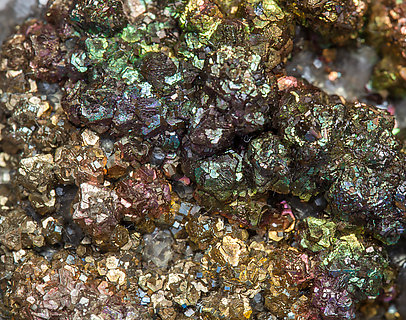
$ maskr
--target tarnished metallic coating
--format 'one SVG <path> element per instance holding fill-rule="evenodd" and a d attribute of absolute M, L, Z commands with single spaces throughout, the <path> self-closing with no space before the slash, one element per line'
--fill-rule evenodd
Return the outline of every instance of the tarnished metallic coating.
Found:
<path fill-rule="evenodd" d="M 123 208 L 124 206 L 120 203 L 119 198 L 116 192 L 108 188 L 104 188 L 87 183 L 82 183 L 79 188 L 77 202 L 72 205 L 73 212 L 72 217 L 73 221 L 76 223 L 88 234 L 96 241 L 108 241 L 114 229 L 120 221 L 124 213 Z"/>
<path fill-rule="evenodd" d="M 284 65 L 293 47 L 295 20 L 322 36 L 314 38 L 315 45 L 351 43 L 363 31 L 367 1 L 313 1 L 288 2 L 273 0 L 121 0 L 51 0 L 43 20 L 26 22 L 4 43 L 0 55 L 0 177 L 4 183 L 0 187 L 0 319 L 76 319 L 247 320 L 336 320 L 365 319 L 371 305 L 386 313 L 387 320 L 396 320 L 396 270 L 392 252 L 388 255 L 384 246 L 396 244 L 404 232 L 406 179 L 404 146 L 394 135 L 394 118 L 387 112 L 360 102 L 347 102 L 285 74 Z M 398 52 L 395 69 L 402 65 L 402 5 L 386 0 L 372 3 L 368 33 L 378 32 L 376 45 L 382 45 L 382 60 L 377 70 L 392 62 L 394 51 Z M 396 78 L 384 88 L 396 94 L 401 85 Z M 395 40 L 392 50 L 385 47 L 389 37 Z"/>
<path fill-rule="evenodd" d="M 136 220 L 145 216 L 148 216 L 152 218 L 157 218 L 169 209 L 171 198 L 170 192 L 171 188 L 170 184 L 163 178 L 162 173 L 147 165 L 135 170 L 129 174 L 127 178 L 124 179 L 117 184 L 117 194 L 124 199 L 121 202 L 125 208 L 124 211 L 125 213 L 124 218 L 130 220 Z"/>
<path fill-rule="evenodd" d="M 321 91 L 311 87 L 306 87 L 300 85 L 296 88 L 288 89 L 280 101 L 279 109 L 274 116 L 274 123 L 283 138 L 281 142 L 287 144 L 291 149 L 291 157 L 295 159 L 291 186 L 291 192 L 303 199 L 309 200 L 311 196 L 316 194 L 320 184 L 327 182 L 332 178 L 328 176 L 335 170 L 336 164 L 333 157 L 335 155 L 331 149 L 340 141 L 343 127 L 347 126 L 345 116 L 346 112 L 346 108 L 338 99 L 330 97 Z"/>
<path fill-rule="evenodd" d="M 70 120 L 77 125 L 87 126 L 99 133 L 103 133 L 110 130 L 120 136 L 132 129 L 140 135 L 147 136 L 163 130 L 166 124 L 162 118 L 163 110 L 162 104 L 152 95 L 144 95 L 141 88 L 136 86 L 126 88 L 124 84 L 116 88 L 115 80 L 111 79 L 105 83 L 95 83 L 95 87 L 88 86 L 82 82 L 78 82 L 71 87 L 66 88 L 67 92 L 62 103 L 65 109 L 70 115 Z"/>
<path fill-rule="evenodd" d="M 54 171 L 59 181 L 64 184 L 70 184 L 74 183 L 78 186 L 85 182 L 92 182 L 96 184 L 102 184 L 104 181 L 104 177 L 106 173 L 105 167 L 107 162 L 107 158 L 103 150 L 100 148 L 89 146 L 71 146 L 67 145 L 59 148 L 55 152 L 55 164 Z"/>
<path fill-rule="evenodd" d="M 349 41 L 358 38 L 360 33 L 365 25 L 365 18 L 367 17 L 370 1 L 366 0 L 350 0 L 340 1 L 334 0 L 332 1 L 307 0 L 303 1 L 282 1 L 295 15 L 300 23 L 314 31 L 319 32 L 324 39 L 339 45 L 344 45 Z"/>
<path fill-rule="evenodd" d="M 231 116 L 228 112 L 222 112 L 213 106 L 209 95 L 203 92 L 201 100 L 203 108 L 198 105 L 191 110 L 191 121 L 188 133 L 183 140 L 183 148 L 189 158 L 202 156 L 212 155 L 219 151 L 224 150 L 231 146 L 233 140 L 236 134 L 236 129 Z"/>
<path fill-rule="evenodd" d="M 386 278 L 390 273 L 388 266 L 389 263 L 382 248 L 373 243 L 364 242 L 356 234 L 346 234 L 337 239 L 329 253 L 320 254 L 321 263 L 319 267 L 324 274 L 316 279 L 314 289 L 313 304 L 321 310 L 323 318 L 330 319 L 352 319 L 356 318 L 356 305 L 360 300 L 373 299 L 377 297 L 384 286 L 390 286 L 393 279 Z"/>
<path fill-rule="evenodd" d="M 379 239 L 389 244 L 396 243 L 405 226 L 404 207 L 396 199 L 395 190 L 404 179 L 405 170 L 399 142 L 392 134 L 393 118 L 385 112 L 360 103 L 352 104 L 344 104 L 337 98 L 328 96 L 315 88 L 300 85 L 286 91 L 280 102 L 278 111 L 274 114 L 273 123 L 278 128 L 281 139 L 269 133 L 261 135 L 249 143 L 247 151 L 240 153 L 230 150 L 219 156 L 213 156 L 196 162 L 190 166 L 190 173 L 198 185 L 197 194 L 199 202 L 241 222 L 248 225 L 256 226 L 261 223 L 262 215 L 267 209 L 261 202 L 267 192 L 290 193 L 307 201 L 313 196 L 325 192 L 329 203 L 328 211 L 338 218 L 356 224 L 362 223 Z M 220 136 L 215 141 L 219 143 L 227 136 Z M 371 178 L 372 170 L 380 170 L 376 173 Z M 218 134 L 225 132 L 218 127 Z"/>
<path fill-rule="evenodd" d="M 302 316 L 305 320 L 312 311 L 307 298 L 300 291 L 308 286 L 314 275 L 314 265 L 309 259 L 308 255 L 299 253 L 295 248 L 289 247 L 274 248 L 263 243 L 252 241 L 248 246 L 243 240 L 247 238 L 247 234 L 232 234 L 226 235 L 209 249 L 202 261 L 204 270 L 218 279 L 216 286 L 224 287 L 224 290 L 239 292 L 244 297 L 263 291 L 264 302 L 265 306 L 273 315 L 283 318 L 289 314 Z M 221 320 L 225 315 L 222 306 L 211 305 L 208 309 L 205 305 L 205 312 L 216 313 Z M 244 316 L 249 319 L 252 312 L 251 308 L 244 307 L 244 313 L 250 313 Z M 284 264 L 281 270 L 279 263 Z M 235 319 L 244 319 L 240 317 L 235 317 Z"/>
<path fill-rule="evenodd" d="M 177 17 L 184 32 L 185 45 L 181 47 L 180 53 L 187 58 L 195 67 L 202 68 L 208 51 L 220 49 L 224 45 L 231 45 L 235 47 L 243 47 L 244 49 L 260 56 L 263 63 L 270 71 L 280 63 L 285 61 L 292 48 L 292 37 L 294 30 L 292 15 L 279 5 L 277 1 L 272 0 L 262 1 L 252 0 L 236 1 L 190 0 L 184 1 L 184 5 L 178 12 Z"/>
<path fill-rule="evenodd" d="M 270 133 L 266 133 L 254 139 L 250 143 L 245 157 L 247 171 L 252 170 L 252 177 L 255 188 L 260 192 L 264 192 L 271 190 L 280 193 L 290 193 L 291 175 L 290 168 L 291 162 L 289 149 L 283 145 L 278 137 Z"/>
<path fill-rule="evenodd" d="M 107 132 L 121 137 L 129 131 L 144 138 L 153 137 L 163 134 L 165 130 L 184 130 L 193 104 L 192 96 L 196 89 L 191 86 L 198 73 L 191 66 L 173 56 L 172 47 L 175 43 L 176 36 L 170 28 L 174 28 L 167 16 L 162 24 L 160 20 L 150 23 L 155 16 L 151 13 L 146 13 L 137 20 L 137 25 L 128 25 L 119 33 L 110 37 L 101 35 L 87 38 L 82 49 L 72 54 L 70 59 L 71 67 L 78 72 L 83 80 L 69 82 L 65 87 L 62 105 L 69 115 L 69 119 L 77 125 L 88 126 L 100 133 Z M 87 81 L 87 74 L 93 74 L 91 81 Z M 160 39 L 154 36 L 156 32 L 160 34 Z"/>
<path fill-rule="evenodd" d="M 31 91 L 33 81 L 38 81 L 50 83 L 55 83 L 65 79 L 68 75 L 72 74 L 69 69 L 67 58 L 67 49 L 66 45 L 61 38 L 56 27 L 41 21 L 29 20 L 22 25 L 17 33 L 7 39 L 3 45 L 0 57 L 0 89 L 12 93 L 23 93 Z"/>
<path fill-rule="evenodd" d="M 378 297 L 383 287 L 385 291 L 392 286 L 394 279 L 387 254 L 382 246 L 373 241 L 364 238 L 361 228 L 344 229 L 340 224 L 324 219 L 310 217 L 305 220 L 306 225 L 302 232 L 301 246 L 315 252 L 319 252 L 316 258 L 317 268 L 313 291 L 312 304 L 320 310 L 323 319 L 356 319 L 356 307 L 359 301 L 372 300 Z"/>
<path fill-rule="evenodd" d="M 367 30 L 369 35 L 367 39 L 376 49 L 382 58 L 376 65 L 374 69 L 374 74 L 372 80 L 374 87 L 379 90 L 387 90 L 395 96 L 403 97 L 406 93 L 406 70 L 405 66 L 406 56 L 406 21 L 405 17 L 406 13 L 406 5 L 403 1 L 389 0 L 381 0 L 377 1 L 373 1 L 371 7 L 371 13 Z"/>
<path fill-rule="evenodd" d="M 231 201 L 239 194 L 237 193 L 244 191 L 247 187 L 245 178 L 243 174 L 243 158 L 232 150 L 223 155 L 198 162 L 194 170 L 194 174 L 197 184 L 201 187 L 203 191 L 210 194 L 220 201 Z"/>
<path fill-rule="evenodd" d="M 44 317 L 53 318 L 70 318 L 80 316 L 88 310 L 95 316 L 107 319 L 110 315 L 127 317 L 129 319 L 152 319 L 145 308 L 134 307 L 130 304 L 122 305 L 121 300 L 127 278 L 123 270 L 126 259 L 123 255 L 113 256 L 105 256 L 97 254 L 82 260 L 80 256 L 73 255 L 68 251 L 61 251 L 58 255 L 59 260 L 51 263 L 44 258 L 33 253 L 28 254 L 24 262 L 15 270 L 12 281 L 15 285 L 15 293 L 10 302 L 15 305 L 23 305 L 27 300 L 28 304 L 23 306 L 15 319 L 22 319 L 26 318 L 39 319 Z M 29 306 L 34 304 L 38 305 L 34 315 Z M 65 307 L 75 305 L 74 309 Z M 141 300 L 133 295 L 132 299 Z"/>
<path fill-rule="evenodd" d="M 399 184 L 399 172 L 390 172 L 378 174 L 371 174 L 367 170 L 359 168 L 355 163 L 353 167 L 349 167 L 343 171 L 338 180 L 334 182 L 327 193 L 327 197 L 331 203 L 331 209 L 333 213 L 348 221 L 359 223 L 364 223 L 366 227 L 372 231 L 377 238 L 389 244 L 395 244 L 404 230 L 404 210 L 396 205 L 396 189 Z"/>
<path fill-rule="evenodd" d="M 273 121 L 284 139 L 292 149 L 297 168 L 293 169 L 291 192 L 304 199 L 308 199 L 322 190 L 327 191 L 327 199 L 330 204 L 329 209 L 336 217 L 355 223 L 363 223 L 381 240 L 389 244 L 396 243 L 405 226 L 404 207 L 396 201 L 395 190 L 405 177 L 404 157 L 400 152 L 400 143 L 392 133 L 394 123 L 392 117 L 384 111 L 358 103 L 354 105 L 338 103 L 319 91 L 301 86 L 287 90 Z"/>
<path fill-rule="evenodd" d="M 312 217 L 309 217 L 305 220 L 306 226 L 302 231 L 301 240 L 301 246 L 314 252 L 318 252 L 323 250 L 330 249 L 334 243 L 336 238 L 335 238 L 337 226 L 333 221 L 329 221 L 325 219 L 321 219 Z"/>
<path fill-rule="evenodd" d="M 124 15 L 122 2 L 119 0 L 109 0 L 105 1 L 91 0 L 80 0 L 78 1 L 74 1 L 70 11 L 70 20 L 72 24 L 81 30 L 89 32 L 109 34 L 121 31 L 128 23 Z"/>
<path fill-rule="evenodd" d="M 263 129 L 265 125 L 269 122 L 269 117 L 272 107 L 275 102 L 275 79 L 264 71 L 260 55 L 253 53 L 249 53 L 243 48 L 238 46 L 234 47 L 224 45 L 219 49 L 208 56 L 205 63 L 205 69 L 208 75 L 207 84 L 207 90 L 216 94 L 215 99 L 212 103 L 223 112 L 227 111 L 230 115 L 232 124 L 237 132 L 241 134 L 248 134 Z"/>

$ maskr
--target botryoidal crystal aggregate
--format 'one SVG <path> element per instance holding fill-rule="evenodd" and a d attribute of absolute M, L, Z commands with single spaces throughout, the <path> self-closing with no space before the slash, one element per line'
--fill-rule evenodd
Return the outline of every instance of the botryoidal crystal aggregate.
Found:
<path fill-rule="evenodd" d="M 343 97 L 330 95 L 301 79 L 287 75 L 284 64 L 300 49 L 300 34 L 310 34 L 319 47 L 332 48 L 368 43 L 379 55 L 368 89 L 386 97 L 397 98 L 406 95 L 406 4 L 396 0 L 295 1 L 271 0 L 49 0 L 42 19 L 30 19 L 3 43 L 0 54 L 0 165 L 5 173 L 0 190 L 0 318 L 42 320 L 185 319 L 278 320 L 400 319 L 399 304 L 398 266 L 387 252 L 402 239 L 406 222 L 406 157 L 403 141 L 394 134 L 395 117 L 365 101 L 346 101 Z"/>

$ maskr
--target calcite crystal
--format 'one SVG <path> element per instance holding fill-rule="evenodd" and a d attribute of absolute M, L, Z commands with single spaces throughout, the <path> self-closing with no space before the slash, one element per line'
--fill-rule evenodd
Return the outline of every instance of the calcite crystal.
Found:
<path fill-rule="evenodd" d="M 402 277 L 405 269 L 398 243 L 405 242 L 406 210 L 406 173 L 404 141 L 397 139 L 394 116 L 372 105 L 374 100 L 404 96 L 404 6 L 396 0 L 362 1 L 200 0 L 49 0 L 43 19 L 26 21 L 3 43 L 0 53 L 0 170 L 6 172 L 0 190 L 0 319 L 65 320 L 149 319 L 312 320 L 369 319 L 401 319 Z M 346 101 L 344 97 L 328 94 L 304 80 L 287 75 L 285 64 L 308 39 L 327 56 L 338 46 L 354 46 L 365 41 L 374 45 L 380 57 L 367 90 L 372 90 L 367 101 Z"/>

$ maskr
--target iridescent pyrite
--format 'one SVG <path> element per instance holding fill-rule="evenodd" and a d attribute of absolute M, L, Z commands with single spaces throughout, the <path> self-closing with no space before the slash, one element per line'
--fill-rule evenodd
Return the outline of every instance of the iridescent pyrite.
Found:
<path fill-rule="evenodd" d="M 27 21 L 3 44 L 0 56 L 1 169 L 13 168 L 12 182 L 0 191 L 0 315 L 14 319 L 128 319 L 228 319 L 232 320 L 261 319 L 339 320 L 361 318 L 360 305 L 393 301 L 396 275 L 383 245 L 396 244 L 405 229 L 405 157 L 401 144 L 393 134 L 394 118 L 384 111 L 360 102 L 349 103 L 285 74 L 284 65 L 293 49 L 295 20 L 322 36 L 323 42 L 343 45 L 358 37 L 364 25 L 384 43 L 390 38 L 396 39 L 393 48 L 384 47 L 374 80 L 375 85 L 396 94 L 402 94 L 403 6 L 387 0 L 374 3 L 367 22 L 367 1 L 334 1 L 222 0 L 144 1 L 140 0 L 70 1 L 53 0 L 49 2 L 44 21 Z M 385 61 L 395 61 L 395 77 L 390 76 Z"/>
<path fill-rule="evenodd" d="M 299 22 L 313 31 L 320 33 L 325 41 L 330 41 L 337 44 L 342 45 L 349 41 L 358 38 L 360 32 L 364 26 L 366 16 L 368 12 L 368 7 L 369 1 L 362 0 L 328 1 L 309 0 L 299 1 L 283 1 L 296 16 Z"/>
<path fill-rule="evenodd" d="M 406 37 L 406 21 L 405 17 L 406 13 L 406 5 L 403 1 L 389 0 L 374 1 L 371 10 L 371 15 L 368 26 L 369 41 L 377 50 L 382 58 L 376 66 L 374 70 L 373 85 L 379 90 L 389 90 L 394 96 L 402 97 L 406 92 L 406 70 L 405 66 L 406 56 L 406 47 L 405 43 Z"/>

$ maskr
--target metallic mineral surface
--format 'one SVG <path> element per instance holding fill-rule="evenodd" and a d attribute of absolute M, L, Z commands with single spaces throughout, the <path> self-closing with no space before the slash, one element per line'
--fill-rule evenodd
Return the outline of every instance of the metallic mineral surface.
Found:
<path fill-rule="evenodd" d="M 406 320 L 406 233 L 406 133 L 391 112 L 392 104 L 406 96 L 406 6 L 402 1 L 388 0 L 303 1 L 261 0 L 49 0 L 41 18 L 25 20 L 0 46 L 0 319 L 25 320 L 156 320 L 218 319 L 297 320 Z M 374 56 L 375 61 L 361 64 L 369 70 L 358 77 L 369 84 L 350 92 L 331 84 L 342 75 L 335 67 L 347 64 L 345 50 L 362 58 Z M 307 52 L 320 57 L 310 63 L 331 81 L 318 86 L 313 75 L 300 69 Z M 291 74 L 293 60 L 298 64 L 295 76 Z M 336 87 L 338 95 L 328 94 Z"/>

